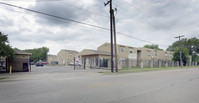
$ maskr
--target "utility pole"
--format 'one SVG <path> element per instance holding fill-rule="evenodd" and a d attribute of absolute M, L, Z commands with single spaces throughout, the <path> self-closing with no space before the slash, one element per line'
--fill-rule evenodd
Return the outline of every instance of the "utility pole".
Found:
<path fill-rule="evenodd" d="M 75 64 L 76 66 L 75 61 L 76 61 L 74 56 L 74 71 L 75 69 Z"/>
<path fill-rule="evenodd" d="M 174 38 L 179 38 L 179 42 L 180 48 L 180 64 L 182 69 L 182 63 L 183 65 L 182 61 L 181 48 L 182 44 L 181 43 L 181 39 L 180 38 L 183 37 L 184 37 L 184 35 L 180 35 Z"/>
<path fill-rule="evenodd" d="M 112 21 L 113 17 L 113 13 L 112 4 L 112 0 L 108 0 L 110 1 L 107 1 L 107 3 L 104 3 L 104 7 L 105 6 L 109 4 L 110 4 L 110 32 L 111 46 L 111 72 L 113 73 L 114 72 L 113 67 L 113 34 L 112 27 L 112 23 L 113 19 Z"/>
<path fill-rule="evenodd" d="M 113 13 L 113 21 L 114 35 L 114 41 L 115 55 L 115 69 L 117 73 L 118 71 L 118 65 L 117 62 L 118 64 L 117 55 L 117 49 L 116 36 L 116 30 L 115 19 L 114 10 Z M 117 10 L 116 8 L 115 10 Z"/>

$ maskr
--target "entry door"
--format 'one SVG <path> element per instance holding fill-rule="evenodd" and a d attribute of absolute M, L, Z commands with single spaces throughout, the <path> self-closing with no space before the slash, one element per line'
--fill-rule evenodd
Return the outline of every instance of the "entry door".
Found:
<path fill-rule="evenodd" d="M 23 63 L 23 71 L 28 71 L 28 63 Z"/>
<path fill-rule="evenodd" d="M 141 50 L 137 50 L 137 66 L 139 67 L 140 66 L 141 58 Z"/>

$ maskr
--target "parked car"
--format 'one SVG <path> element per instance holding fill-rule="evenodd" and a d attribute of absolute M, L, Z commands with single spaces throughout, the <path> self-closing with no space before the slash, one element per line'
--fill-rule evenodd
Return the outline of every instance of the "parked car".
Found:
<path fill-rule="evenodd" d="M 42 66 L 44 65 L 40 62 L 38 62 L 37 64 L 36 62 L 36 67 L 38 66 Z"/>
<path fill-rule="evenodd" d="M 81 66 L 81 63 L 77 62 L 75 62 L 76 67 L 77 66 Z M 74 62 L 71 62 L 67 65 L 74 66 Z"/>
<path fill-rule="evenodd" d="M 48 63 L 46 62 L 42 62 L 43 65 L 46 65 Z"/>
<path fill-rule="evenodd" d="M 33 62 L 31 62 L 31 65 L 35 65 L 35 63 Z"/>

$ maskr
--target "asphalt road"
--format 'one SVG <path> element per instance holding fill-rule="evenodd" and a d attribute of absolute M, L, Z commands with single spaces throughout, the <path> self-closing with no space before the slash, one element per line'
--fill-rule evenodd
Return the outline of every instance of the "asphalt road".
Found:
<path fill-rule="evenodd" d="M 116 74 L 106 75 L 91 71 L 87 71 L 79 70 L 75 71 L 70 67 L 49 67 L 45 67 L 33 68 L 31 73 L 16 73 L 11 76 L 10 79 L 0 81 L 0 103 L 199 103 L 199 68 L 185 69 L 158 71 L 136 73 L 120 74 Z"/>

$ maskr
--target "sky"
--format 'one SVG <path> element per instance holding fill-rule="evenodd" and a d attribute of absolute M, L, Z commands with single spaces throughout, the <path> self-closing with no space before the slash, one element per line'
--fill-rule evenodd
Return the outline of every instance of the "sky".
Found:
<path fill-rule="evenodd" d="M 165 49 L 174 42 L 179 39 L 173 38 L 179 35 L 184 35 L 185 38 L 192 38 L 194 37 L 199 38 L 199 20 L 198 22 L 199 14 L 199 0 L 113 0 L 113 8 L 118 9 L 115 11 L 116 25 L 116 31 L 122 33 L 122 34 L 117 33 L 117 43 L 119 44 L 131 46 L 136 47 L 142 47 L 147 44 L 158 44 L 160 49 Z M 39 48 L 44 46 L 49 48 L 49 54 L 53 54 L 55 55 L 62 49 L 75 50 L 79 52 L 84 49 L 92 49 L 96 50 L 98 46 L 99 46 L 106 42 L 110 42 L 110 31 L 78 23 L 60 19 L 40 14 L 9 6 L 0 3 L 0 32 L 8 35 L 9 43 L 13 48 L 17 48 L 22 50 L 29 49 Z M 0 0 L 2 2 L 37 11 L 46 13 L 64 18 L 81 22 L 98 26 L 105 28 L 110 28 L 110 22 L 109 5 L 105 6 L 104 7 L 104 3 L 108 0 Z M 124 34 L 129 35 L 129 36 L 122 35 Z"/>

